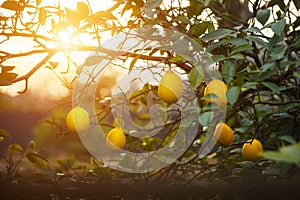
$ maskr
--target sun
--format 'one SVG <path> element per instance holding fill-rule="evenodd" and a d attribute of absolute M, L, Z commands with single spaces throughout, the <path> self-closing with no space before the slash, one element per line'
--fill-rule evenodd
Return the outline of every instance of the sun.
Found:
<path fill-rule="evenodd" d="M 56 99 L 62 98 L 70 94 L 70 90 L 65 87 L 61 80 L 61 78 L 64 82 L 71 82 L 76 74 L 76 67 L 72 66 L 72 62 L 67 62 L 70 57 L 74 62 L 79 63 L 86 58 L 88 52 L 69 52 L 68 49 L 69 45 L 73 44 L 80 45 L 98 45 L 92 37 L 87 33 L 80 33 L 74 37 L 74 33 L 76 30 L 70 26 L 55 33 L 52 30 L 50 20 L 44 26 L 40 26 L 40 34 L 55 38 L 58 42 L 53 43 L 51 42 L 45 43 L 48 48 L 62 48 L 62 51 L 55 54 L 50 61 L 59 63 L 58 67 L 54 69 L 54 73 L 49 72 L 49 69 L 43 67 L 37 71 L 35 75 L 30 78 L 29 89 L 35 93 L 50 97 Z M 116 3 L 112 0 L 103 0 L 101 1 L 97 0 L 49 0 L 45 1 L 41 1 L 40 7 L 58 6 L 62 11 L 66 8 L 76 10 L 78 2 L 82 2 L 89 6 L 89 14 L 95 13 L 100 10 L 104 11 L 111 7 Z M 21 75 L 24 74 L 34 66 L 45 55 L 37 54 L 26 58 L 12 60 L 6 63 L 7 65 L 18 66 L 22 66 L 26 63 L 28 63 L 25 67 L 16 67 L 14 72 Z M 18 38 L 5 44 L 5 49 L 18 53 L 28 51 L 32 49 L 32 41 L 27 42 L 26 38 Z M 12 96 L 16 96 L 18 91 L 22 91 L 24 88 L 24 84 L 20 82 L 20 83 L 0 88 L 1 92 L 8 94 Z M 57 76 L 57 74 L 61 76 L 60 80 Z M 68 74 L 61 73 L 68 71 Z M 0 0 L 0 5 L 4 1 Z M 45 67 L 50 64 L 45 63 Z M 104 38 L 102 34 L 100 38 Z M 59 19 L 55 21 L 58 23 Z"/>

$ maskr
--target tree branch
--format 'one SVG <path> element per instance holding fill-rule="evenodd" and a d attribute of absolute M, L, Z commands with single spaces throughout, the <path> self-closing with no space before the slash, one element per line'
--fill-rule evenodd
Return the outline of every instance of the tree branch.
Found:
<path fill-rule="evenodd" d="M 22 91 L 17 93 L 23 93 L 27 91 L 28 87 L 28 80 L 31 76 L 32 75 L 46 63 L 55 53 L 56 52 L 49 52 L 51 53 L 47 53 L 49 54 L 33 68 L 26 74 L 20 77 L 17 77 L 14 81 L 13 79 L 12 83 L 20 82 L 19 81 L 25 80 L 25 89 Z"/>

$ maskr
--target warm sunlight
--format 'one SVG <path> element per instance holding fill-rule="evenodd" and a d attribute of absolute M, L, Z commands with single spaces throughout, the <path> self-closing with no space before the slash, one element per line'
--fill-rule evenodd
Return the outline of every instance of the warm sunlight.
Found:
<path fill-rule="evenodd" d="M 300 194 L 300 69 L 300 0 L 0 0 L 0 199 L 85 199 L 130 199 L 216 199 L 293 199 Z"/>
<path fill-rule="evenodd" d="M 73 44 L 81 44 L 97 46 L 97 41 L 91 37 L 88 33 L 81 33 L 73 39 L 72 35 L 75 30 L 70 27 L 61 30 L 58 32 L 56 38 L 61 42 L 60 48 L 65 48 L 65 52 L 58 52 L 49 60 L 53 62 L 59 62 L 59 64 L 52 73 L 49 73 L 49 69 L 45 68 L 40 69 L 31 77 L 28 90 L 33 91 L 40 95 L 58 99 L 65 96 L 70 92 L 64 84 L 71 81 L 74 77 L 76 70 L 74 63 L 82 64 L 83 61 L 89 53 L 79 53 L 73 52 L 71 53 L 67 51 L 68 45 Z M 108 0 L 103 1 L 93 0 L 44 0 L 39 6 L 58 6 L 65 9 L 65 8 L 75 10 L 78 2 L 84 2 L 91 8 L 90 12 L 94 13 L 100 10 L 104 11 L 113 5 L 114 1 Z M 23 53 L 31 50 L 34 45 L 33 41 L 26 40 L 26 38 L 19 38 L 15 37 L 13 41 L 4 42 L 0 44 L 0 49 L 5 49 L 13 53 Z M 15 59 L 12 61 L 5 62 L 6 65 L 19 66 L 26 64 L 24 67 L 16 67 L 15 72 L 19 74 L 24 74 L 45 56 L 36 54 L 25 59 L 21 57 L 20 59 Z M 12 96 L 16 96 L 18 91 L 22 91 L 24 88 L 24 82 L 20 82 L 11 86 L 0 87 L 0 90 Z M 44 25 L 39 28 L 39 32 L 45 35 L 48 35 L 51 28 L 51 21 L 47 21 Z M 57 47 L 55 43 L 47 43 L 49 48 L 55 48 Z M 0 8 L 1 13 L 12 13 L 10 11 Z M 67 58 L 72 58 L 74 62 L 69 62 Z M 0 0 L 1 5 L 5 0 Z M 108 36 L 102 36 L 103 39 Z M 30 16 L 28 16 L 28 20 L 30 20 Z"/>

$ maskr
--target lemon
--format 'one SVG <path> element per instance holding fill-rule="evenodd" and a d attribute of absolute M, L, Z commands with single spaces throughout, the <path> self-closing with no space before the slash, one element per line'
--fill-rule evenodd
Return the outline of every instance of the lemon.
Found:
<path fill-rule="evenodd" d="M 124 148 L 124 147 L 126 144 L 126 137 L 122 129 L 118 127 L 116 127 L 111 130 L 110 131 L 107 136 L 106 141 L 107 145 L 112 149 L 115 150 L 117 146 L 119 148 Z"/>
<path fill-rule="evenodd" d="M 248 142 L 244 144 L 242 148 L 242 155 L 245 160 L 256 161 L 260 159 L 261 158 L 260 153 L 263 152 L 263 146 L 259 140 L 255 139 L 253 140 L 251 144 L 250 145 L 251 140 L 251 139 L 247 141 Z"/>
<path fill-rule="evenodd" d="M 209 94 L 213 94 L 217 96 L 219 98 L 211 98 L 205 99 L 206 104 L 210 103 L 208 102 L 213 102 L 217 104 L 220 107 L 224 107 L 227 103 L 226 93 L 228 89 L 227 88 L 226 84 L 222 81 L 217 79 L 213 79 L 215 80 L 210 81 L 207 85 L 204 91 L 204 96 Z"/>
<path fill-rule="evenodd" d="M 76 106 L 68 113 L 66 121 L 67 123 L 67 125 L 70 131 L 75 132 L 81 132 L 85 131 L 89 128 L 90 124 L 90 119 L 89 115 L 86 110 L 79 106 Z"/>
<path fill-rule="evenodd" d="M 219 122 L 216 126 L 214 133 L 214 135 L 218 141 L 220 143 L 225 146 L 229 146 L 233 142 L 234 138 L 234 133 L 230 126 L 223 122 Z"/>
<path fill-rule="evenodd" d="M 158 94 L 160 98 L 164 101 L 168 103 L 174 103 L 178 101 L 181 97 L 183 93 L 183 83 L 180 77 L 176 74 L 170 70 L 165 73 L 165 74 L 162 78 L 159 84 L 158 89 Z"/>

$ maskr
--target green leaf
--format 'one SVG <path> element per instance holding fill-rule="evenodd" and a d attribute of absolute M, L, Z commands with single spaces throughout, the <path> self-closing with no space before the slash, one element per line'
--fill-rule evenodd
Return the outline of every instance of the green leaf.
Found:
<path fill-rule="evenodd" d="M 8 152 L 11 153 L 22 153 L 24 151 L 22 147 L 20 145 L 16 144 L 12 144 L 8 146 Z"/>
<path fill-rule="evenodd" d="M 272 24 L 271 28 L 276 35 L 281 36 L 282 33 L 286 25 L 286 23 L 285 19 L 283 19 L 279 20 L 279 21 Z"/>
<path fill-rule="evenodd" d="M 240 93 L 240 88 L 237 86 L 233 86 L 235 87 L 232 87 L 228 90 L 226 94 L 228 101 L 230 104 L 231 105 L 233 105 L 237 100 Z"/>
<path fill-rule="evenodd" d="M 268 48 L 268 43 L 259 38 L 260 37 L 254 36 L 247 36 L 245 37 L 252 41 L 258 44 L 263 47 Z"/>
<path fill-rule="evenodd" d="M 228 45 L 229 41 L 225 39 L 224 39 L 222 40 L 221 40 L 217 42 L 215 42 L 211 44 L 207 47 L 207 51 L 210 52 L 214 49 L 222 45 Z"/>
<path fill-rule="evenodd" d="M 280 94 L 280 89 L 278 85 L 274 83 L 270 82 L 262 82 L 262 84 L 270 89 L 274 92 L 278 94 Z"/>
<path fill-rule="evenodd" d="M 267 63 L 263 65 L 260 69 L 262 71 L 266 71 L 272 68 L 277 64 L 274 63 Z"/>
<path fill-rule="evenodd" d="M 251 27 L 245 30 L 246 31 L 252 33 L 257 33 L 255 32 L 261 33 L 261 30 L 259 28 L 255 27 Z"/>
<path fill-rule="evenodd" d="M 39 154 L 31 150 L 25 153 L 25 157 L 37 168 L 44 168 L 49 167 L 49 161 L 45 158 Z"/>
<path fill-rule="evenodd" d="M 203 81 L 204 77 L 204 72 L 203 67 L 199 66 L 196 66 L 198 67 L 192 69 L 189 74 L 190 82 L 191 87 L 194 89 L 195 89 L 200 86 L 200 85 Z"/>
<path fill-rule="evenodd" d="M 206 63 L 203 65 L 208 66 L 213 65 L 215 63 L 225 60 L 226 57 L 223 55 L 215 55 L 211 56 L 211 57 L 207 59 Z"/>
<path fill-rule="evenodd" d="M 227 36 L 233 32 L 233 30 L 223 28 L 219 28 L 221 29 L 218 29 L 214 31 L 210 32 L 202 37 L 203 40 L 207 42 L 208 41 L 219 39 L 223 38 Z"/>
<path fill-rule="evenodd" d="M 257 79 L 256 77 L 256 81 L 262 81 L 268 78 L 274 74 L 276 72 L 273 70 L 268 70 L 264 71 L 260 71 L 260 74 L 259 72 Z"/>
<path fill-rule="evenodd" d="M 181 122 L 180 126 L 185 127 L 189 127 L 196 119 L 197 121 L 198 113 L 188 113 L 190 114 L 184 117 L 183 118 L 182 122 Z"/>
<path fill-rule="evenodd" d="M 295 138 L 290 135 L 284 135 L 277 138 L 279 138 L 279 139 L 289 143 L 291 144 L 295 144 L 296 142 Z"/>
<path fill-rule="evenodd" d="M 210 3 L 212 0 L 203 0 L 201 1 L 206 8 Z"/>
<path fill-rule="evenodd" d="M 251 168 L 256 165 L 255 164 L 253 161 L 244 161 L 242 162 L 237 162 L 237 164 L 243 168 Z"/>
<path fill-rule="evenodd" d="M 20 12 L 23 11 L 24 8 L 23 7 L 19 2 L 15 1 L 7 0 L 8 1 L 4 1 L 1 6 L 1 7 L 9 10 L 16 11 Z"/>
<path fill-rule="evenodd" d="M 247 82 L 243 84 L 242 87 L 243 88 L 247 88 L 256 89 L 256 86 L 259 84 L 256 82 Z"/>
<path fill-rule="evenodd" d="M 176 56 L 168 60 L 171 62 L 175 62 L 173 63 L 184 61 L 184 58 L 182 56 L 178 55 L 176 55 Z"/>
<path fill-rule="evenodd" d="M 234 48 L 233 49 L 230 53 L 231 55 L 241 52 L 251 51 L 253 48 L 250 44 L 248 44 L 244 45 L 238 46 Z"/>
<path fill-rule="evenodd" d="M 188 6 L 186 11 L 188 18 L 192 18 L 194 16 L 199 16 L 203 10 L 204 8 L 200 2 L 194 1 L 190 1 L 190 6 Z"/>
<path fill-rule="evenodd" d="M 288 146 L 282 147 L 281 147 L 278 152 L 270 151 L 266 151 L 262 153 L 262 156 L 267 159 L 278 161 L 282 162 L 293 163 L 297 164 L 298 167 L 300 167 L 300 143 L 299 143 Z"/>
<path fill-rule="evenodd" d="M 211 111 L 207 112 L 205 112 L 201 114 L 200 115 L 198 119 L 199 123 L 203 126 L 208 126 L 210 123 L 213 117 L 213 114 L 215 114 Z"/>
<path fill-rule="evenodd" d="M 293 73 L 293 76 L 299 80 L 300 80 L 300 71 L 297 71 Z"/>
<path fill-rule="evenodd" d="M 258 10 L 257 15 L 257 17 L 256 15 L 258 21 L 263 25 L 265 25 L 265 24 L 268 20 L 270 16 L 270 10 L 268 9 L 264 9 L 266 10 Z"/>
<path fill-rule="evenodd" d="M 216 99 L 220 98 L 216 95 L 217 94 L 212 93 L 208 94 L 202 97 L 201 99 L 205 100 L 206 99 Z"/>
<path fill-rule="evenodd" d="M 273 59 L 274 60 L 278 60 L 284 58 L 286 51 L 286 47 L 287 49 L 286 45 L 282 44 L 277 44 L 279 45 L 276 45 L 270 49 L 270 53 L 271 51 L 270 55 Z"/>
<path fill-rule="evenodd" d="M 279 106 L 279 112 L 286 112 L 296 108 L 300 107 L 300 103 L 290 103 L 286 105 L 283 105 Z"/>
<path fill-rule="evenodd" d="M 233 79 L 235 72 L 235 67 L 233 62 L 229 61 L 225 61 L 223 65 L 222 66 L 222 75 L 223 79 L 227 82 L 225 83 L 228 83 L 233 80 Z"/>
<path fill-rule="evenodd" d="M 10 137 L 10 135 L 7 130 L 3 129 L 0 129 L 0 137 Z"/>
<path fill-rule="evenodd" d="M 190 22 L 189 18 L 185 17 L 187 16 L 181 15 L 171 20 L 174 22 L 181 22 L 185 24 L 190 24 Z"/>
<path fill-rule="evenodd" d="M 249 41 L 243 38 L 233 38 L 227 41 L 230 42 L 236 46 L 249 45 Z"/>
<path fill-rule="evenodd" d="M 240 53 L 238 53 L 231 55 L 230 58 L 238 60 L 240 60 L 244 59 L 244 55 Z"/>
<path fill-rule="evenodd" d="M 204 22 L 197 24 L 193 26 L 192 27 L 189 31 L 190 34 L 196 37 L 198 37 L 203 34 L 204 34 L 208 26 L 208 22 L 204 21 Z"/>

